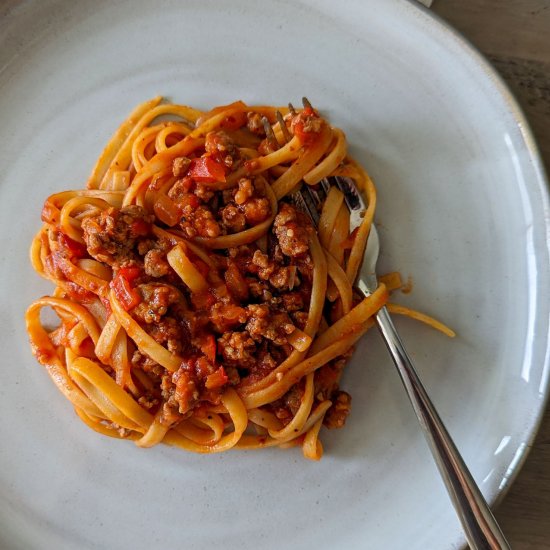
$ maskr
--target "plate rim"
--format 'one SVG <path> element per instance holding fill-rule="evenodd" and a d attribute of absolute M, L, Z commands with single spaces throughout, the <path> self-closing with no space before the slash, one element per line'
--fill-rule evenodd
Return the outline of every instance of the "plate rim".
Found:
<path fill-rule="evenodd" d="M 547 236 L 546 243 L 547 251 L 550 257 L 550 172 L 547 171 L 543 161 L 541 151 L 530 124 L 518 100 L 507 83 L 497 69 L 473 42 L 457 29 L 435 12 L 417 0 L 394 0 L 394 2 L 405 4 L 419 12 L 424 18 L 426 24 L 441 31 L 446 36 L 454 41 L 467 58 L 474 62 L 490 81 L 494 89 L 503 100 L 513 118 L 531 162 L 536 180 L 537 188 L 542 198 L 544 216 L 542 222 Z M 550 376 L 545 376 L 541 390 L 542 397 L 538 403 L 538 408 L 529 415 L 530 420 L 523 440 L 524 447 L 510 474 L 505 476 L 506 482 L 502 489 L 497 489 L 496 494 L 490 496 L 487 500 L 492 509 L 500 505 L 513 485 L 522 469 L 532 449 L 534 441 L 538 434 L 545 414 L 550 405 Z M 546 336 L 546 351 L 542 371 L 546 373 L 550 372 L 550 324 Z"/>

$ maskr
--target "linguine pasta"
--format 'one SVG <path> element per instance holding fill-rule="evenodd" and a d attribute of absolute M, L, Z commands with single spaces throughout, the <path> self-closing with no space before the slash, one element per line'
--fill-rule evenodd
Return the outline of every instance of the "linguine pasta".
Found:
<path fill-rule="evenodd" d="M 279 446 L 301 446 L 307 459 L 321 458 L 320 427 L 342 427 L 350 407 L 351 396 L 339 389 L 340 374 L 356 342 L 372 324 L 372 317 L 389 299 L 383 283 L 373 295 L 360 299 L 353 290 L 376 207 L 376 189 L 366 172 L 346 154 L 345 135 L 310 108 L 291 112 L 283 107 L 284 127 L 271 106 L 248 106 L 240 101 L 205 112 L 186 106 L 162 103 L 159 97 L 138 106 L 114 134 L 97 161 L 85 189 L 56 193 L 46 200 L 42 213 L 43 225 L 31 245 L 33 269 L 56 285 L 52 296 L 40 298 L 27 309 L 26 321 L 33 352 L 85 424 L 103 435 L 132 440 L 142 448 L 164 443 L 200 453 Z M 289 198 L 300 185 L 315 185 L 323 178 L 335 175 L 353 177 L 369 203 L 361 227 L 350 233 L 349 214 L 340 191 L 332 188 L 323 206 L 317 231 Z M 48 306 L 60 317 L 57 327 L 44 326 L 39 312 Z M 277 141 L 266 139 L 263 116 L 270 122 Z"/>

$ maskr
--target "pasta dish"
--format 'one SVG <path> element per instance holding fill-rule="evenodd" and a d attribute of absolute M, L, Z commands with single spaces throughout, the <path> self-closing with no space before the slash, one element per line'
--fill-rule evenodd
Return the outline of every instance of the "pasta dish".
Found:
<path fill-rule="evenodd" d="M 323 451 L 318 435 L 322 424 L 331 429 L 343 426 L 350 408 L 351 396 L 339 388 L 340 376 L 356 342 L 372 324 L 372 315 L 389 300 L 385 284 L 365 299 L 354 293 L 353 284 L 360 266 L 376 204 L 375 187 L 365 171 L 347 155 L 344 132 L 332 126 L 311 107 L 298 110 L 272 107 L 246 105 L 240 101 L 205 112 L 186 106 L 166 104 L 157 98 L 139 105 L 115 133 L 100 156 L 84 189 L 59 192 L 46 199 L 42 212 L 43 225 L 31 245 L 31 260 L 35 271 L 56 285 L 53 294 L 36 300 L 27 310 L 26 321 L 33 352 L 84 423 L 103 435 L 134 440 L 138 446 L 149 447 L 161 442 L 199 453 L 256 448 L 301 446 L 305 457 L 319 460 Z M 349 212 L 338 189 L 331 190 L 321 208 L 318 227 L 292 203 L 292 195 L 300 184 L 315 186 L 324 178 L 337 175 L 354 178 L 369 204 L 360 226 L 351 232 Z M 54 327 L 45 322 L 41 309 L 51 308 L 60 320 Z"/>

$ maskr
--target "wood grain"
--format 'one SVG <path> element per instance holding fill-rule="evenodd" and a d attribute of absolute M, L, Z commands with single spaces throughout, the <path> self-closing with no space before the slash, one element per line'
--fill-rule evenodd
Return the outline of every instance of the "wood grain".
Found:
<path fill-rule="evenodd" d="M 432 10 L 460 31 L 487 56 L 503 77 L 518 100 L 526 115 L 537 141 L 548 173 L 550 173 L 550 0 L 435 0 Z M 495 514 L 514 550 L 550 550 L 550 408 L 547 407 L 540 429 L 526 462 L 509 492 L 498 506 Z"/>

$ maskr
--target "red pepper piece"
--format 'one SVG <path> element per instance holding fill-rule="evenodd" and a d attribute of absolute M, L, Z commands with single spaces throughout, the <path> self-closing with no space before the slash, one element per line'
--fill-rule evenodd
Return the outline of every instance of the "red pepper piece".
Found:
<path fill-rule="evenodd" d="M 130 281 L 123 273 L 125 271 L 130 275 L 128 276 L 135 278 L 137 276 L 133 270 L 137 270 L 139 275 L 139 268 L 121 268 L 111 283 L 111 286 L 114 291 L 116 297 L 126 311 L 132 309 L 138 305 L 142 300 L 141 296 L 138 291 L 132 288 Z"/>
<path fill-rule="evenodd" d="M 68 236 L 63 233 L 59 233 L 59 237 L 58 242 L 64 249 L 68 251 L 71 257 L 80 259 L 87 256 L 87 250 L 86 245 L 82 244 Z"/>
<path fill-rule="evenodd" d="M 141 268 L 135 266 L 131 266 L 129 267 L 123 267 L 119 269 L 118 274 L 119 274 L 125 278 L 130 282 L 132 282 L 141 275 L 142 271 L 141 272 Z"/>
<path fill-rule="evenodd" d="M 206 183 L 226 182 L 225 172 L 225 168 L 210 157 L 201 157 L 192 160 L 189 170 L 188 175 L 197 182 Z"/>

